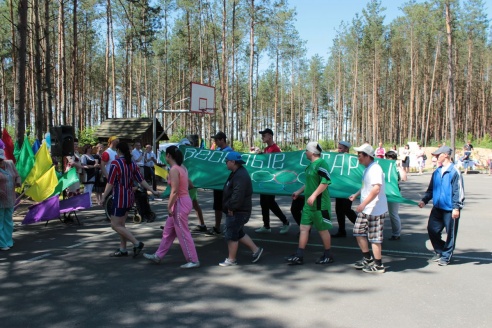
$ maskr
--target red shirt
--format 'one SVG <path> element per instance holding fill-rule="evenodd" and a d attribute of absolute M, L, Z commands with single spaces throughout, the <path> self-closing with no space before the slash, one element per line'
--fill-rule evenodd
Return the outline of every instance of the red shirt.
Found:
<path fill-rule="evenodd" d="M 281 152 L 281 150 L 275 143 L 270 146 L 268 146 L 264 149 L 264 153 L 272 153 Z"/>

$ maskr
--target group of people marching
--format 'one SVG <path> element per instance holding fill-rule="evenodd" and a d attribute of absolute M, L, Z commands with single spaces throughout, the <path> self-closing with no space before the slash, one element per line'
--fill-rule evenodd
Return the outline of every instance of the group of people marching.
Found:
<path fill-rule="evenodd" d="M 360 190 L 346 199 L 335 199 L 336 213 L 339 225 L 338 233 L 331 235 L 328 230 L 332 228 L 329 186 L 331 182 L 328 164 L 322 157 L 323 150 L 317 142 L 310 142 L 306 145 L 305 154 L 310 163 L 305 169 L 306 185 L 293 193 L 292 213 L 300 228 L 298 247 L 292 255 L 285 257 L 286 262 L 291 265 L 304 264 L 304 252 L 308 241 L 310 230 L 314 226 L 320 235 L 324 249 L 316 264 L 329 264 L 334 262 L 331 246 L 331 238 L 346 237 L 345 216 L 354 224 L 353 233 L 364 258 L 354 264 L 355 268 L 370 273 L 384 273 L 386 269 L 382 261 L 382 250 L 384 219 L 388 211 L 392 220 L 393 236 L 389 240 L 398 240 L 401 227 L 400 221 L 393 218 L 395 211 L 386 199 L 384 172 L 375 160 L 376 151 L 367 143 L 355 148 L 359 163 L 365 167 Z M 112 253 L 111 257 L 125 257 L 129 255 L 127 247 L 128 240 L 133 244 L 133 257 L 139 256 L 145 244 L 136 238 L 125 226 L 126 217 L 134 202 L 134 181 L 157 196 L 158 192 L 144 178 L 145 172 L 139 165 L 143 156 L 137 144 L 132 153 L 127 142 L 120 142 L 116 136 L 108 139 L 108 148 L 102 153 L 102 145 L 98 145 L 98 153 L 93 155 L 90 146 L 84 147 L 84 154 L 70 164 L 87 170 L 86 182 L 99 180 L 96 173 L 100 169 L 104 190 L 97 200 L 100 205 L 112 193 L 113 207 L 110 212 L 111 227 L 120 235 L 120 247 Z M 234 266 L 238 264 L 237 255 L 239 243 L 246 245 L 251 251 L 251 262 L 255 263 L 260 260 L 263 252 L 244 231 L 244 226 L 251 218 L 253 186 L 241 155 L 227 146 L 226 135 L 221 131 L 213 137 L 218 151 L 226 151 L 225 166 L 231 172 L 221 191 L 214 191 L 215 226 L 207 233 L 214 235 L 223 233 L 228 249 L 228 256 L 219 266 Z M 443 266 L 449 264 L 455 247 L 458 224 L 464 200 L 463 178 L 451 160 L 452 149 L 443 145 L 432 154 L 437 157 L 439 168 L 434 171 L 428 189 L 418 205 L 422 207 L 432 199 L 434 204 L 428 222 L 428 233 L 435 252 L 432 260 Z M 183 155 L 178 146 L 171 146 L 166 149 L 165 159 L 169 166 L 168 185 L 171 190 L 167 207 L 168 213 L 161 242 L 156 252 L 151 254 L 144 254 L 145 258 L 157 263 L 161 262 L 177 237 L 187 262 L 181 268 L 195 268 L 200 266 L 196 248 L 188 226 L 188 216 L 194 206 L 189 190 L 194 187 L 183 164 Z M 19 184 L 18 175 L 6 159 L 4 153 L 0 148 L 0 185 L 5 187 L 0 190 L 0 250 L 9 250 L 13 245 L 11 227 L 8 222 L 12 217 L 14 186 Z M 272 196 L 261 195 L 260 204 L 262 209 L 263 225 L 255 233 L 271 233 L 269 212 L 276 214 L 283 224 L 280 234 L 287 233 L 290 227 L 287 219 Z M 279 148 L 273 141 L 273 130 L 266 129 L 259 132 L 266 146 L 264 153 L 279 152 Z M 338 152 L 348 152 L 351 146 L 347 141 L 339 141 Z M 225 230 L 220 232 L 222 213 L 226 215 Z M 360 203 L 354 212 L 351 207 L 353 201 L 360 197 Z M 385 158 L 397 160 L 395 156 L 388 151 Z M 442 241 L 441 234 L 446 228 L 447 239 Z M 93 189 L 88 182 L 87 192 Z M 205 227 L 202 221 L 200 231 Z"/>
<path fill-rule="evenodd" d="M 353 266 L 367 273 L 384 273 L 386 269 L 382 260 L 382 251 L 384 218 L 390 209 L 385 193 L 385 177 L 382 169 L 374 160 L 377 152 L 367 143 L 355 148 L 359 163 L 365 167 L 362 179 L 362 188 L 347 199 L 336 199 L 336 208 L 339 230 L 337 234 L 330 235 L 329 231 L 332 227 L 330 216 L 331 204 L 329 189 L 331 182 L 328 164 L 322 157 L 322 149 L 317 142 L 310 142 L 306 145 L 305 154 L 310 163 L 305 170 L 306 178 L 305 185 L 292 194 L 293 204 L 302 198 L 303 204 L 296 220 L 300 224 L 299 244 L 294 253 L 284 258 L 289 265 L 304 264 L 304 251 L 313 225 L 320 235 L 324 249 L 316 264 L 329 264 L 334 262 L 331 246 L 331 237 L 346 237 L 344 221 L 346 214 L 354 224 L 353 233 L 364 257 Z M 244 230 L 244 226 L 251 218 L 253 186 L 241 155 L 227 146 L 226 135 L 220 131 L 213 138 L 218 150 L 226 151 L 225 164 L 230 173 L 222 191 L 214 191 L 214 209 L 216 213 L 215 225 L 208 233 L 213 235 L 222 234 L 227 243 L 228 255 L 219 266 L 234 266 L 238 264 L 237 253 L 239 244 L 245 244 L 251 251 L 251 263 L 259 262 L 264 248 L 257 246 Z M 434 173 L 424 197 L 418 205 L 422 207 L 433 198 L 434 206 L 429 217 L 428 230 L 435 254 L 431 259 L 443 266 L 449 263 L 454 250 L 459 219 L 464 199 L 463 181 L 460 173 L 450 161 L 451 148 L 444 146 L 433 152 L 441 165 Z M 186 260 L 181 268 L 195 268 L 200 266 L 196 248 L 188 226 L 188 216 L 193 207 L 189 191 L 192 184 L 183 163 L 183 155 L 178 146 L 171 146 L 166 149 L 165 159 L 170 167 L 168 181 L 171 190 L 167 208 L 168 214 L 159 248 L 153 253 L 145 253 L 144 257 L 153 262 L 160 263 L 177 237 Z M 120 247 L 110 256 L 119 257 L 128 256 L 127 241 L 133 243 L 133 257 L 139 256 L 145 244 L 133 236 L 125 227 L 125 219 L 133 200 L 131 180 L 136 180 L 157 196 L 156 191 L 144 181 L 141 171 L 131 156 L 127 143 L 117 143 L 116 148 L 118 156 L 110 165 L 107 184 L 103 199 L 113 190 L 114 208 L 111 214 L 111 226 L 120 236 Z M 261 203 L 264 226 L 254 231 L 261 233 L 270 233 L 269 210 L 277 215 L 284 225 L 279 233 L 287 233 L 290 224 L 276 203 L 274 196 L 267 196 Z M 265 153 L 280 151 L 273 141 L 273 130 L 266 129 L 260 132 L 262 139 L 267 145 Z M 339 152 L 348 152 L 351 146 L 347 141 L 340 141 Z M 360 203 L 354 212 L 351 208 L 351 203 L 360 197 Z M 220 232 L 222 213 L 225 213 L 225 230 Z M 445 228 L 448 236 L 444 242 L 441 238 L 441 233 Z M 392 236 L 391 240 L 398 240 L 400 236 Z M 389 151 L 387 159 L 397 159 L 392 157 Z M 400 225 L 395 228 L 402 230 Z"/>

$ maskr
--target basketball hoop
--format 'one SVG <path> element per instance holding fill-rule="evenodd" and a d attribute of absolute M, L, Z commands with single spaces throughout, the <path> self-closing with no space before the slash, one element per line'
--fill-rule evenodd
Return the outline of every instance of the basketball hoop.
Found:
<path fill-rule="evenodd" d="M 204 85 L 197 83 L 191 82 L 190 85 L 191 89 L 190 100 L 190 112 L 198 114 L 214 114 L 216 109 L 217 108 L 212 107 L 215 105 L 215 88 L 211 86 Z"/>

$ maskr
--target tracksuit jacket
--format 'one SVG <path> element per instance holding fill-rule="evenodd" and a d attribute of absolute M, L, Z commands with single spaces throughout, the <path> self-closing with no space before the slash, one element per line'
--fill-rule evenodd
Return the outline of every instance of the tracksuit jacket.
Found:
<path fill-rule="evenodd" d="M 442 167 L 440 167 L 434 171 L 430 183 L 422 201 L 426 204 L 433 198 L 433 206 L 439 209 L 447 211 L 451 211 L 454 209 L 459 209 L 463 208 L 465 197 L 463 179 L 462 175 L 452 162 L 447 169 L 442 175 Z"/>

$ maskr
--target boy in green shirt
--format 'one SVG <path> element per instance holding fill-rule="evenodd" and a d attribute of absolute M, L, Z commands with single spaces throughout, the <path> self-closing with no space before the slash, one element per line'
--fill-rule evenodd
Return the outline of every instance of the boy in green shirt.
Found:
<path fill-rule="evenodd" d="M 286 258 L 289 265 L 298 265 L 303 264 L 304 249 L 308 241 L 310 231 L 313 224 L 318 231 L 322 240 L 325 250 L 322 256 L 314 263 L 319 264 L 328 264 L 334 262 L 331 252 L 331 237 L 328 230 L 333 226 L 330 219 L 331 208 L 331 204 L 328 186 L 331 182 L 328 164 L 321 157 L 322 149 L 317 142 L 308 142 L 306 149 L 306 158 L 312 162 L 306 168 L 305 172 L 306 178 L 305 185 L 291 195 L 295 200 L 301 193 L 305 192 L 305 202 L 302 213 L 300 229 L 299 244 L 296 253 Z"/>

